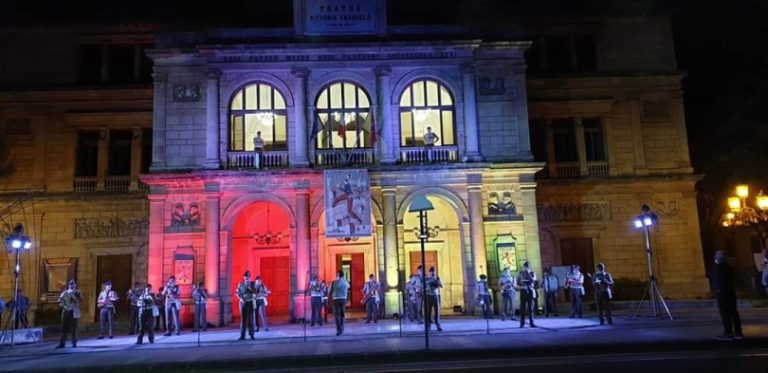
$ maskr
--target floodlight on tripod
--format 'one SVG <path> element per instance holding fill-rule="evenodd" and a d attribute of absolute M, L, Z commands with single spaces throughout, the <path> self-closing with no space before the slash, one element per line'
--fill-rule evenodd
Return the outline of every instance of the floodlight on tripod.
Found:
<path fill-rule="evenodd" d="M 658 225 L 659 221 L 658 216 L 652 212 L 648 205 L 642 205 L 641 210 L 641 214 L 634 219 L 634 226 L 639 229 L 642 229 L 644 241 L 644 247 L 646 254 L 649 278 L 648 283 L 648 291 L 643 296 L 637 307 L 634 316 L 637 316 L 640 309 L 646 300 L 647 295 L 652 308 L 654 317 L 661 317 L 662 306 L 667 316 L 671 321 L 673 318 L 658 286 L 657 279 L 654 275 L 652 261 L 652 247 L 650 237 L 650 228 Z"/>
<path fill-rule="evenodd" d="M 21 250 L 29 250 L 32 246 L 32 242 L 30 238 L 24 234 L 24 229 L 23 225 L 19 223 L 13 228 L 13 233 L 7 236 L 5 240 L 7 252 L 15 254 L 14 281 L 14 291 L 13 295 L 14 305 L 18 305 L 18 296 L 19 280 L 21 268 L 19 255 Z M 14 345 L 14 338 L 15 334 L 18 308 L 18 306 L 14 306 L 10 320 L 11 328 L 10 345 Z M 5 329 L 0 338 L 0 342 L 3 342 L 5 338 Z"/>

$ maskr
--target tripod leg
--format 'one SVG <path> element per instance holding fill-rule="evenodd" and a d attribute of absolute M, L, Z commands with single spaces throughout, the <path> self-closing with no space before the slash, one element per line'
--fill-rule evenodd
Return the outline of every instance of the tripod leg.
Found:
<path fill-rule="evenodd" d="M 674 319 L 664 299 L 658 286 L 655 286 L 654 288 L 657 296 L 660 301 L 660 302 L 664 308 L 669 319 L 672 320 Z"/>
<path fill-rule="evenodd" d="M 631 317 L 635 318 L 639 316 L 639 312 L 646 300 L 646 296 L 649 294 L 652 289 L 650 282 L 649 285 L 648 291 L 644 292 L 642 297 L 637 306 L 635 310 L 635 312 Z"/>

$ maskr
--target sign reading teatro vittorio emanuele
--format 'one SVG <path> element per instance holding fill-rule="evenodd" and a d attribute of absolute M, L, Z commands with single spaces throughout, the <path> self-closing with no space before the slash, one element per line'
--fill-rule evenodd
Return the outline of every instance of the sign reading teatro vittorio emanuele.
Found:
<path fill-rule="evenodd" d="M 316 36 L 351 35 L 382 35 L 386 33 L 386 5 L 385 0 L 294 0 L 294 30 L 297 35 Z"/>

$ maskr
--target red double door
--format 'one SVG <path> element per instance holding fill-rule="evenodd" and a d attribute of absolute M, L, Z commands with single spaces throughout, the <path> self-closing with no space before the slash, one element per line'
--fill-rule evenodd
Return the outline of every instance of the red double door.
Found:
<path fill-rule="evenodd" d="M 247 260 L 236 261 L 233 266 L 233 277 L 232 281 L 233 291 L 242 280 L 242 274 L 247 270 L 251 270 L 252 280 L 255 276 L 260 275 L 263 283 L 269 288 L 271 294 L 268 298 L 268 311 L 270 315 L 279 314 L 287 314 L 289 310 L 290 298 L 290 262 L 288 254 L 283 256 L 255 256 Z M 233 312 L 235 317 L 239 319 L 240 313 L 237 297 L 233 295 Z"/>
<path fill-rule="evenodd" d="M 336 265 L 337 271 L 342 271 L 345 275 L 346 280 L 350 282 L 350 290 L 347 299 L 350 299 L 350 308 L 355 309 L 362 309 L 364 308 L 360 303 L 362 299 L 362 290 L 367 280 L 367 276 L 365 272 L 365 267 L 364 254 L 361 253 L 357 254 L 338 254 L 336 257 Z"/>

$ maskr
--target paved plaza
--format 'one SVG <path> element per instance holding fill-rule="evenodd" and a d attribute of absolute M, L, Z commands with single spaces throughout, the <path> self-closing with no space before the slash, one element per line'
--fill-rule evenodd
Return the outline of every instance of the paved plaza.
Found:
<path fill-rule="evenodd" d="M 348 323 L 344 335 L 336 338 L 333 324 L 306 328 L 306 343 L 303 326 L 294 324 L 274 325 L 269 332 L 258 332 L 255 340 L 237 341 L 239 331 L 232 327 L 209 329 L 199 335 L 186 329 L 180 336 L 157 336 L 154 344 L 135 345 L 135 336 L 117 336 L 113 339 L 98 340 L 92 336 L 82 336 L 77 348 L 54 349 L 57 338 L 51 334 L 43 343 L 4 347 L 0 353 L 0 371 L 83 371 L 92 369 L 127 370 L 146 370 L 211 369 L 229 367 L 284 367 L 296 364 L 328 364 L 341 359 L 374 358 L 405 359 L 424 352 L 423 324 L 403 322 L 400 338 L 400 322 L 393 320 L 382 320 L 374 325 L 355 320 Z M 566 317 L 536 319 L 537 328 L 519 328 L 518 322 L 461 317 L 443 319 L 443 332 L 431 331 L 430 346 L 436 356 L 458 357 L 464 355 L 494 353 L 511 356 L 586 351 L 596 352 L 635 348 L 650 349 L 701 344 L 756 343 L 768 340 L 768 328 L 765 324 L 768 313 L 765 309 L 742 309 L 746 339 L 742 341 L 720 341 L 715 338 L 720 332 L 719 320 L 714 308 L 675 312 L 676 319 L 634 318 L 620 314 L 616 317 L 614 326 L 601 326 L 595 317 L 570 319 Z"/>

